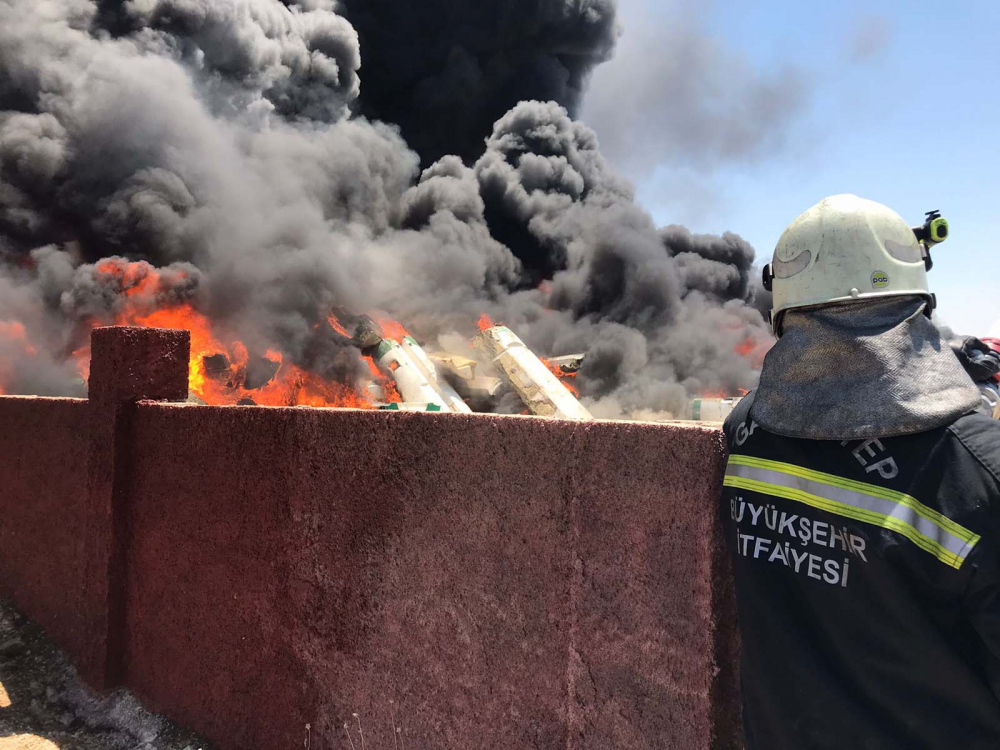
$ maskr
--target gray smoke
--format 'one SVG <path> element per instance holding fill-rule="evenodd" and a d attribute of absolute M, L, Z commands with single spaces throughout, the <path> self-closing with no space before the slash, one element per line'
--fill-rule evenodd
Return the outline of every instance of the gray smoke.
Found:
<path fill-rule="evenodd" d="M 327 378 L 350 382 L 366 370 L 358 352 L 324 323 L 331 309 L 386 310 L 428 343 L 469 339 L 482 312 L 509 324 L 539 353 L 588 352 L 578 384 L 598 414 L 614 416 L 639 410 L 677 410 L 691 394 L 753 386 L 753 361 L 768 344 L 767 330 L 754 306 L 753 249 L 736 235 L 700 236 L 674 226 L 659 231 L 634 200 L 632 187 L 607 166 L 592 130 L 571 118 L 592 65 L 610 56 L 618 30 L 612 0 L 536 0 L 532 3 L 449 3 L 448 23 L 430 7 L 388 1 L 368 3 L 178 0 L 8 0 L 0 6 L 0 325 L 0 384 L 7 391 L 53 394 L 81 393 L 83 386 L 70 355 L 84 345 L 91 324 L 141 318 L 184 301 L 211 319 L 214 336 L 243 341 L 253 354 L 276 348 L 292 361 Z M 413 33 L 406 45 L 393 45 L 407 27 Z M 554 101 L 521 101 L 537 93 Z M 397 123 L 420 153 L 407 147 Z M 25 345 L 11 323 L 23 324 Z"/>
<path fill-rule="evenodd" d="M 697 16 L 698 3 L 682 2 L 676 12 L 666 17 L 662 8 L 670 0 L 629 0 L 627 44 L 623 44 L 612 61 L 595 72 L 582 114 L 600 137 L 603 150 L 612 163 L 634 175 L 646 175 L 661 166 L 694 170 L 700 177 L 721 164 L 750 163 L 774 154 L 785 146 L 790 127 L 807 109 L 809 86 L 807 74 L 799 67 L 784 65 L 761 70 L 750 60 L 700 30 L 696 21 L 684 18 Z"/>
<path fill-rule="evenodd" d="M 849 41 L 850 61 L 856 63 L 862 63 L 878 57 L 889 47 L 893 40 L 895 30 L 889 19 L 884 16 L 872 14 L 864 14 L 855 19 L 853 32 Z"/>
<path fill-rule="evenodd" d="M 552 280 L 540 290 L 526 290 L 500 301 L 496 309 L 538 351 L 587 351 L 580 378 L 598 414 L 630 413 L 640 408 L 673 409 L 689 394 L 707 391 L 731 392 L 753 384 L 749 361 L 760 355 L 769 341 L 760 315 L 752 306 L 756 287 L 751 281 L 752 247 L 735 235 L 716 236 L 694 235 L 679 226 L 657 230 L 647 213 L 634 204 L 632 188 L 610 169 L 598 150 L 595 134 L 554 103 L 525 102 L 497 121 L 485 153 L 475 166 L 491 225 L 500 236 L 508 236 L 524 266 Z"/>

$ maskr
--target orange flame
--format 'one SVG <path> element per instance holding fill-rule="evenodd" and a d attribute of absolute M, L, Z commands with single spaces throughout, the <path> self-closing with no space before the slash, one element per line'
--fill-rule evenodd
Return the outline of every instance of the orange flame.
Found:
<path fill-rule="evenodd" d="M 370 314 L 373 321 L 381 327 L 385 337 L 399 342 L 402 338 L 410 335 L 400 323 L 384 314 L 380 313 Z"/>
<path fill-rule="evenodd" d="M 773 344 L 773 340 L 769 338 L 752 334 L 747 336 L 734 347 L 734 353 L 748 360 L 752 369 L 762 369 L 765 355 Z"/>
<path fill-rule="evenodd" d="M 375 363 L 371 356 L 365 356 L 364 358 L 367 362 L 371 373 L 380 386 L 382 393 L 382 400 L 387 403 L 400 403 L 402 400 L 395 383 L 391 377 L 387 374 L 382 372 Z"/>
<path fill-rule="evenodd" d="M 544 358 L 539 358 L 542 362 L 560 381 L 573 395 L 579 398 L 580 394 L 578 387 L 572 382 L 572 378 L 576 378 L 578 371 L 566 372 L 561 366 L 550 361 Z"/>
<path fill-rule="evenodd" d="M 85 382 L 89 381 L 90 355 L 90 346 L 89 339 L 87 344 L 75 350 L 71 353 L 71 357 L 74 361 L 76 369 L 82 380 Z"/>
<path fill-rule="evenodd" d="M 336 332 L 348 338 L 352 338 L 352 336 L 340 322 L 338 318 L 333 314 L 331 313 L 327 318 L 328 323 Z"/>
<path fill-rule="evenodd" d="M 16 356 L 33 356 L 37 351 L 28 338 L 26 328 L 21 322 L 12 320 L 8 321 L 0 320 L 0 343 L 5 343 L 4 350 L 5 354 Z M 10 361 L 0 360 L 0 395 L 6 394 L 14 374 Z"/>
<path fill-rule="evenodd" d="M 25 326 L 20 321 L 0 321 L 0 339 L 6 339 L 12 342 L 16 342 L 23 350 L 25 354 L 32 355 L 37 351 L 28 339 Z"/>
<path fill-rule="evenodd" d="M 480 331 L 484 331 L 495 326 L 495 325 L 491 318 L 485 313 L 482 313 L 477 322 L 478 328 Z"/>
<path fill-rule="evenodd" d="M 189 390 L 210 405 L 236 404 L 242 400 L 250 400 L 257 405 L 341 407 L 370 409 L 376 406 L 374 397 L 362 386 L 329 381 L 286 360 L 280 351 L 267 349 L 264 358 L 277 368 L 270 380 L 258 388 L 246 388 L 246 380 L 250 357 L 245 345 L 237 339 L 222 340 L 213 330 L 211 322 L 188 302 L 155 309 L 147 309 L 161 285 L 161 273 L 147 264 L 107 260 L 97 264 L 95 272 L 118 280 L 127 304 L 115 317 L 114 324 L 181 329 L 190 331 Z M 367 358 L 372 374 L 381 387 L 384 401 L 400 401 L 399 395 L 390 377 L 380 372 L 374 362 Z M 85 380 L 89 372 L 90 342 L 71 353 L 81 375 Z M 222 366 L 209 372 L 206 367 L 206 358 L 222 354 Z M 338 333 L 351 337 L 332 313 L 327 320 Z M 402 326 L 386 318 L 379 325 L 395 324 L 405 336 Z M 96 320 L 89 323 L 93 328 L 101 323 Z"/>

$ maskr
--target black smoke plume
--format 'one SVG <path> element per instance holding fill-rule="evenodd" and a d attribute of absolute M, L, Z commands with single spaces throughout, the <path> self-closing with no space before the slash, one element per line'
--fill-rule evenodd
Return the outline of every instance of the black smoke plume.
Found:
<path fill-rule="evenodd" d="M 428 162 L 453 153 L 470 163 L 482 153 L 483 140 L 499 117 L 522 100 L 557 101 L 575 116 L 591 69 L 611 56 L 619 33 L 615 0 L 491 0 L 487 2 L 444 0 L 427 0 L 418 3 L 395 0 L 347 0 L 340 6 L 360 36 L 364 59 L 364 94 L 357 109 L 368 117 L 398 124 L 406 141 Z"/>
<path fill-rule="evenodd" d="M 680 410 L 691 394 L 753 386 L 753 363 L 769 339 L 754 303 L 753 249 L 736 235 L 698 236 L 676 226 L 660 230 L 635 202 L 631 186 L 607 166 L 592 130 L 572 118 L 592 67 L 611 55 L 619 29 L 613 0 L 535 0 L 531 2 L 311 2 L 178 0 L 8 0 L 0 5 L 0 388 L 14 392 L 79 395 L 84 387 L 70 354 L 85 344 L 89 327 L 186 303 L 210 318 L 214 335 L 242 340 L 253 354 L 277 349 L 291 362 L 330 379 L 350 382 L 366 371 L 359 353 L 325 323 L 331 309 L 386 310 L 431 347 L 465 347 L 481 312 L 509 324 L 539 353 L 588 352 L 578 380 L 586 401 L 601 416 Z"/>

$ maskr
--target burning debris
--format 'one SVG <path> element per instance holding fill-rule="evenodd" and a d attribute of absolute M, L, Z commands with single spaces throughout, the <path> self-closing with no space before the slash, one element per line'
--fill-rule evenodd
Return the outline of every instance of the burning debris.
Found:
<path fill-rule="evenodd" d="M 499 325 L 489 327 L 479 333 L 474 340 L 474 346 L 492 361 L 504 379 L 516 392 L 534 415 L 564 419 L 587 420 L 594 419 L 591 415 L 545 363 L 532 353 L 518 337 L 507 327 Z"/>
<path fill-rule="evenodd" d="M 541 0 L 536 13 L 523 13 L 513 0 L 456 7 L 448 22 L 399 0 L 320 2 L 173 0 L 115 3 L 92 0 L 9 0 L 0 4 L 0 299 L 0 392 L 83 395 L 93 326 L 123 324 L 187 328 L 192 333 L 191 392 L 205 403 L 409 408 L 504 409 L 513 404 L 469 343 L 483 310 L 517 331 L 525 353 L 586 352 L 582 361 L 550 360 L 547 380 L 534 365 L 519 365 L 532 410 L 616 418 L 650 410 L 680 415 L 698 394 L 753 387 L 757 363 L 772 339 L 759 311 L 751 246 L 735 235 L 695 235 L 680 227 L 657 228 L 601 155 L 594 132 L 573 118 L 590 68 L 611 55 L 617 35 L 615 0 Z M 341 310 L 368 311 L 382 332 L 377 341 L 336 328 L 354 320 Z M 494 364 L 512 384 L 513 348 Z"/>
<path fill-rule="evenodd" d="M 372 361 L 382 375 L 392 380 L 393 391 L 402 397 L 384 408 L 465 413 L 471 413 L 472 409 L 449 380 L 459 383 L 467 397 L 493 397 L 500 390 L 501 378 L 476 374 L 480 363 L 457 354 L 441 353 L 428 356 L 418 342 L 396 323 L 398 339 L 391 338 L 375 320 L 365 314 L 350 321 L 353 332 L 342 321 L 349 317 L 342 309 L 338 315 L 330 315 L 330 325 L 341 335 L 350 337 Z M 504 326 L 488 326 L 473 341 L 473 346 L 489 360 L 505 382 L 511 386 L 531 412 L 537 415 L 569 419 L 593 419 L 587 411 L 552 372 L 564 367 L 567 376 L 575 375 L 583 355 L 558 358 L 560 364 L 545 363 L 531 352 L 517 336 Z"/>
<path fill-rule="evenodd" d="M 387 408 L 465 413 L 471 413 L 471 409 L 448 382 L 439 375 L 435 364 L 413 337 L 398 324 L 393 322 L 391 328 L 395 330 L 396 339 L 371 317 L 365 315 L 353 320 L 354 333 L 349 336 L 374 366 L 374 370 L 381 381 L 381 396 L 389 401 Z M 332 327 L 344 336 L 349 334 L 338 317 L 331 315 L 329 320 Z M 341 316 L 347 315 L 341 310 Z"/>
<path fill-rule="evenodd" d="M 400 342 L 384 339 L 379 345 L 374 355 L 377 366 L 392 377 L 405 403 L 426 404 L 446 412 L 471 413 L 471 410 L 449 383 L 443 379 L 439 378 L 435 366 L 413 338 L 406 336 Z"/>
<path fill-rule="evenodd" d="M 486 375 L 479 374 L 481 370 L 476 360 L 461 355 L 439 352 L 430 354 L 430 358 L 458 392 L 467 400 L 481 402 L 491 402 L 501 389 L 503 382 L 500 378 Z"/>

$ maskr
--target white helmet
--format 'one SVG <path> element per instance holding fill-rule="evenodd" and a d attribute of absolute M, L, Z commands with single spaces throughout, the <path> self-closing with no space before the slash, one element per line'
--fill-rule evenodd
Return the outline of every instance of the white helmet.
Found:
<path fill-rule="evenodd" d="M 883 205 L 847 193 L 826 198 L 795 219 L 787 228 L 777 243 L 772 263 L 764 269 L 765 285 L 773 291 L 772 329 L 780 337 L 783 313 L 790 309 L 829 305 L 856 300 L 897 296 L 922 296 L 928 300 L 928 314 L 936 302 L 928 289 L 926 253 L 913 229 L 896 213 Z"/>

